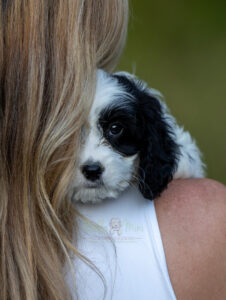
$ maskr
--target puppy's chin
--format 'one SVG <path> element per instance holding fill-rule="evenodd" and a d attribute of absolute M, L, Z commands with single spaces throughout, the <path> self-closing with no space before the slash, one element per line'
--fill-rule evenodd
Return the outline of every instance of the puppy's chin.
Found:
<path fill-rule="evenodd" d="M 104 185 L 100 185 L 96 187 L 92 186 L 88 187 L 77 188 L 73 189 L 70 193 L 70 198 L 71 198 L 73 202 L 91 203 L 93 204 L 102 202 L 103 200 L 111 198 L 112 199 L 117 198 L 120 193 L 126 189 L 129 185 L 129 183 L 125 181 L 121 181 L 117 186 L 118 187 L 107 187 Z"/>

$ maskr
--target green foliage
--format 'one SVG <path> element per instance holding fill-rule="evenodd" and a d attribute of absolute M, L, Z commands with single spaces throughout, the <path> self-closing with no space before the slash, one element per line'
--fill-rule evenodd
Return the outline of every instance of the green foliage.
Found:
<path fill-rule="evenodd" d="M 225 15 L 226 9 L 226 0 L 207 1 L 203 0 L 198 1 L 192 0 L 187 1 L 175 0 L 170 1 L 164 0 L 132 0 L 131 5 L 131 16 L 127 46 L 118 69 L 134 72 L 151 86 L 160 90 L 164 95 L 172 113 L 177 119 L 180 124 L 184 125 L 185 129 L 189 130 L 196 140 L 203 154 L 208 167 L 207 176 L 226 183 L 226 19 Z"/>

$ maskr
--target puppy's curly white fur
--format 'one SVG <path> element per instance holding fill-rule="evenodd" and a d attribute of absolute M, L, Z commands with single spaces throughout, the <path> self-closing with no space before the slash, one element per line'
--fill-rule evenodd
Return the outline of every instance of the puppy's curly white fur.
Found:
<path fill-rule="evenodd" d="M 81 150 L 73 181 L 69 189 L 69 195 L 74 201 L 91 202 L 97 202 L 107 198 L 113 198 L 131 184 L 136 184 L 145 198 L 152 199 L 158 197 L 172 178 L 204 177 L 204 164 L 202 163 L 200 151 L 188 132 L 178 126 L 176 121 L 170 113 L 159 92 L 151 88 L 131 74 L 124 72 L 110 74 L 98 69 L 96 94 L 88 119 L 89 126 L 83 129 Z"/>

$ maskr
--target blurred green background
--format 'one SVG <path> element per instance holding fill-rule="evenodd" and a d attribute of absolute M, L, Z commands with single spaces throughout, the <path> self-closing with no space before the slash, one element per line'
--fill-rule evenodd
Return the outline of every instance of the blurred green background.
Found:
<path fill-rule="evenodd" d="M 181 125 L 191 132 L 204 155 L 204 160 L 207 165 L 207 176 L 226 183 L 226 0 L 209 1 L 203 0 L 199 1 L 191 0 L 184 1 L 178 0 L 132 0 L 130 4 L 130 21 L 127 45 L 118 68 L 119 69 L 134 73 L 153 87 L 162 92 L 171 111 Z"/>

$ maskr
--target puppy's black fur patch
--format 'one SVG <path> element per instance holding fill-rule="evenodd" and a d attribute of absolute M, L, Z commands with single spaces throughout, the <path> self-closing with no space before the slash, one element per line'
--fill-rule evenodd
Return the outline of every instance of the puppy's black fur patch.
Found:
<path fill-rule="evenodd" d="M 103 130 L 103 136 L 109 143 L 113 148 L 125 156 L 130 156 L 135 154 L 139 152 L 139 141 L 140 137 L 138 131 L 139 127 L 137 123 L 137 103 L 132 99 L 126 99 L 120 98 L 122 99 L 118 99 L 104 109 L 101 113 L 99 117 L 99 123 Z M 121 126 L 123 130 L 122 134 L 118 136 L 114 136 L 110 134 L 110 128 L 113 124 L 117 124 Z"/>
<path fill-rule="evenodd" d="M 166 122 L 160 101 L 149 93 L 150 92 L 137 82 L 129 79 L 125 76 L 121 75 L 112 75 L 134 99 L 136 101 L 122 99 L 117 102 L 117 107 L 108 108 L 101 116 L 100 123 L 104 129 L 104 120 L 108 124 L 117 120 L 123 123 L 126 128 L 124 135 L 115 140 L 110 140 L 110 144 L 125 155 L 139 154 L 140 163 L 139 168 L 139 188 L 144 197 L 149 199 L 153 199 L 159 196 L 166 187 L 170 180 L 172 180 L 173 174 L 176 168 L 179 154 L 179 147 L 175 142 L 173 136 L 173 132 L 169 124 Z M 126 102 L 126 105 L 119 105 Z M 105 127 L 104 132 L 107 132 Z M 108 136 L 105 137 L 109 140 Z"/>

